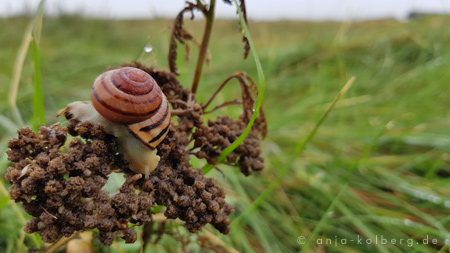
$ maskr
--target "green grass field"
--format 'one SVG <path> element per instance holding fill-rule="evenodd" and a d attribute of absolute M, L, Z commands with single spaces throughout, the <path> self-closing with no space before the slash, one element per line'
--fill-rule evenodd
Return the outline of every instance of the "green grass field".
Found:
<path fill-rule="evenodd" d="M 265 165 L 264 171 L 245 177 L 235 168 L 220 165 L 223 174 L 215 170 L 207 175 L 218 180 L 227 190 L 227 201 L 235 206 L 231 233 L 223 236 L 208 224 L 199 235 L 190 235 L 180 226 L 177 232 L 190 238 L 189 249 L 199 253 L 201 243 L 208 240 L 215 248 L 248 252 L 415 252 L 450 251 L 450 96 L 447 91 L 450 86 L 450 16 L 428 16 L 412 21 L 381 20 L 357 23 L 261 22 L 249 21 L 249 28 L 266 76 L 266 92 L 264 104 L 269 129 L 267 137 L 262 143 Z M 168 68 L 167 57 L 171 20 L 136 20 L 132 21 L 90 20 L 70 15 L 53 19 L 44 17 L 40 41 L 42 83 L 47 125 L 58 121 L 55 113 L 71 101 L 88 100 L 92 82 L 107 67 L 138 59 L 145 64 Z M 21 43 L 31 17 L 0 19 L 0 181 L 5 189 L 10 187 L 4 177 L 8 163 L 6 154 L 7 140 L 15 135 L 20 124 L 30 125 L 33 112 L 33 60 L 29 51 L 24 63 L 17 98 L 18 117 L 8 102 L 15 62 Z M 240 28 L 237 20 L 216 21 L 210 45 L 212 64 L 205 68 L 198 92 L 198 101 L 204 102 L 224 78 L 238 70 L 246 71 L 257 81 L 256 68 L 253 59 L 243 60 Z M 12 252 L 42 245 L 37 235 L 23 235 L 22 227 L 28 216 L 19 204 L 14 204 L 2 188 L 0 194 L 0 252 Z M 188 88 L 191 84 L 198 50 L 193 47 L 190 62 L 185 61 L 183 49 L 179 53 L 179 80 Z M 355 82 L 329 113 L 314 135 L 310 135 L 342 87 L 354 75 Z M 147 252 L 173 251 L 181 246 L 173 237 L 164 236 L 158 244 L 147 248 Z M 238 82 L 226 87 L 216 100 L 216 105 L 237 96 Z M 126 245 L 118 239 L 119 244 L 101 250 L 105 252 L 137 252 L 140 244 Z M 186 25 L 199 39 L 203 28 L 203 22 L 186 20 Z M 236 116 L 240 111 L 240 106 L 229 106 L 216 113 Z M 151 44 L 153 52 L 139 54 L 146 43 Z"/>

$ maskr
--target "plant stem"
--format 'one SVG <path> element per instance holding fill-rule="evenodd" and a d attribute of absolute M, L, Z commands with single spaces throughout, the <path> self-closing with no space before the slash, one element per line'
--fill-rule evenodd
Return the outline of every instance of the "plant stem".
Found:
<path fill-rule="evenodd" d="M 215 0 L 211 0 L 210 5 L 208 11 L 204 12 L 205 18 L 206 20 L 205 29 L 198 58 L 193 81 L 192 88 L 192 92 L 195 97 L 198 87 L 198 83 L 199 83 L 202 72 L 203 65 L 205 61 L 212 30 L 214 20 Z"/>

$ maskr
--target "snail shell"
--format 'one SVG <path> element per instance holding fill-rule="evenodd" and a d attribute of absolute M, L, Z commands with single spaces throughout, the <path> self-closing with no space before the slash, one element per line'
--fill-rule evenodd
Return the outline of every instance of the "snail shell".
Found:
<path fill-rule="evenodd" d="M 171 121 L 171 116 L 167 98 L 162 92 L 154 79 L 147 73 L 137 68 L 125 67 L 119 69 L 111 70 L 103 73 L 94 82 L 91 95 L 91 101 L 78 101 L 71 103 L 64 109 L 58 111 L 57 116 L 64 114 L 68 120 L 76 120 L 80 122 L 88 121 L 95 125 L 101 125 L 106 133 L 113 135 L 118 138 L 119 150 L 130 163 L 130 169 L 137 173 L 148 175 L 157 165 L 160 159 L 155 148 L 166 137 Z"/>
<path fill-rule="evenodd" d="M 167 99 L 154 79 L 147 73 L 139 69 L 131 67 L 124 67 L 105 72 L 96 79 L 93 85 L 91 95 L 91 101 L 97 112 L 105 118 L 113 122 L 126 125 L 129 132 L 147 147 L 153 149 L 162 141 L 167 134 L 171 119 L 168 102 Z"/>

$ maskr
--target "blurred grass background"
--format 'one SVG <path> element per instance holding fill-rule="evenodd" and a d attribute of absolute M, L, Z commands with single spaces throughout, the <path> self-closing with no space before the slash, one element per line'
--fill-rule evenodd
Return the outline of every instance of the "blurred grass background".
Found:
<path fill-rule="evenodd" d="M 424 16 L 412 21 L 381 20 L 352 23 L 322 22 L 318 23 L 286 21 L 274 22 L 250 22 L 249 27 L 266 76 L 266 93 L 264 104 L 269 129 L 268 136 L 262 143 L 266 168 L 246 178 L 236 168 L 220 166 L 223 173 L 213 171 L 207 175 L 216 178 L 227 191 L 227 199 L 236 209 L 230 234 L 222 235 L 209 226 L 197 235 L 189 235 L 180 227 L 176 231 L 190 239 L 189 249 L 197 252 L 206 239 L 217 251 L 222 248 L 246 252 L 405 252 L 449 251 L 450 207 L 450 97 L 448 93 L 450 78 L 450 16 Z M 57 18 L 44 17 L 40 42 L 42 82 L 47 124 L 57 122 L 56 111 L 77 100 L 88 100 L 93 79 L 108 67 L 138 58 L 145 64 L 167 68 L 167 57 L 171 20 L 95 20 L 63 15 Z M 240 29 L 237 20 L 217 20 L 209 46 L 212 57 L 211 65 L 205 68 L 198 92 L 198 101 L 205 102 L 221 81 L 237 70 L 246 71 L 257 81 L 256 67 L 252 59 L 244 60 Z M 14 62 L 31 17 L 0 18 L 0 181 L 8 188 L 4 175 L 8 164 L 6 155 L 7 141 L 20 126 L 7 102 Z M 4 192 L 0 192 L 0 252 L 16 252 L 21 246 L 36 247 L 30 235 L 21 235 L 24 213 L 19 203 L 20 213 Z M 18 95 L 17 106 L 25 124 L 30 124 L 33 108 L 33 62 L 29 51 L 23 67 Z M 296 148 L 313 129 L 339 91 L 351 76 L 357 77 L 354 84 L 329 115 L 302 153 L 296 152 Z M 187 62 L 180 46 L 178 62 L 181 82 L 187 87 L 191 85 L 198 50 L 192 46 L 191 61 Z M 250 212 L 253 203 L 285 167 L 289 171 L 255 211 Z M 181 246 L 174 237 L 165 235 L 159 243 L 147 249 L 157 251 L 173 251 Z M 215 100 L 215 105 L 240 96 L 238 82 L 228 85 Z M 186 20 L 187 28 L 200 39 L 203 22 Z M 139 247 L 138 242 L 134 245 L 116 244 L 103 251 L 136 251 Z M 229 106 L 215 113 L 238 116 L 240 106 Z M 139 54 L 144 45 L 153 47 L 152 53 Z M 199 169 L 202 164 L 193 161 Z M 382 244 L 381 237 L 388 240 Z"/>

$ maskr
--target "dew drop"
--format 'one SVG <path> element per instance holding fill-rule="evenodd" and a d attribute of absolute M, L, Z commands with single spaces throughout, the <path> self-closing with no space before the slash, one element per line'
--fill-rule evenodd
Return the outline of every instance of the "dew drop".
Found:
<path fill-rule="evenodd" d="M 446 201 L 445 200 L 444 205 L 446 208 L 450 208 L 450 201 Z"/>
<path fill-rule="evenodd" d="M 412 221 L 408 219 L 404 219 L 404 225 L 409 226 L 413 225 L 412 224 Z"/>
<path fill-rule="evenodd" d="M 144 52 L 149 53 L 153 50 L 152 46 L 149 45 L 144 47 Z"/>

